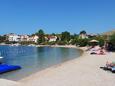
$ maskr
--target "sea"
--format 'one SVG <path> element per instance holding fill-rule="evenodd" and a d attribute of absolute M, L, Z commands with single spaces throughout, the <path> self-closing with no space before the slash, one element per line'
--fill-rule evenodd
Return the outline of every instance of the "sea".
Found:
<path fill-rule="evenodd" d="M 21 66 L 21 69 L 19 70 L 17 70 L 9 72 L 2 74 L 0 74 L 0 78 L 6 79 L 13 80 L 17 81 L 29 76 L 30 75 L 37 72 L 45 69 L 52 66 L 57 65 L 62 63 L 73 59 L 78 58 L 82 55 L 82 51 L 78 49 L 70 48 L 66 48 L 44 47 L 27 46 L 13 46 L 3 45 L 5 46 L 0 46 L 0 53 L 3 58 L 4 56 L 3 60 L 3 64 L 13 65 L 17 65 Z"/>

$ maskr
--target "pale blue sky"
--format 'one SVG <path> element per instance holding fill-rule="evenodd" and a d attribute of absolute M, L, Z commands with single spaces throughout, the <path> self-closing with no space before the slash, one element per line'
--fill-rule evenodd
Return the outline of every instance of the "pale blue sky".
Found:
<path fill-rule="evenodd" d="M 72 33 L 79 33 L 79 31 L 84 30 L 85 30 L 89 33 L 98 33 L 105 32 L 110 30 L 115 29 L 115 0 L 0 0 L 0 34 L 4 34 L 14 32 L 12 33 L 21 34 L 31 34 L 36 32 L 37 30 L 42 29 L 46 32 L 44 33 L 60 33 L 64 31 L 68 31 Z"/>

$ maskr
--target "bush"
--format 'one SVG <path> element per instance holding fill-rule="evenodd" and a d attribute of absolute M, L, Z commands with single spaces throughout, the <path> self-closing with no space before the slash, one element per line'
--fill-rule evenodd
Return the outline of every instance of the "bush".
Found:
<path fill-rule="evenodd" d="M 111 51 L 115 51 L 115 34 L 114 34 L 111 36 L 110 37 L 108 45 L 108 50 Z"/>
<path fill-rule="evenodd" d="M 6 44 L 15 44 L 19 42 L 11 41 L 5 41 Z"/>
<path fill-rule="evenodd" d="M 33 44 L 37 44 L 35 42 L 27 41 L 23 41 L 19 43 L 22 45 L 26 45 Z"/>
<path fill-rule="evenodd" d="M 115 35 L 114 33 L 111 37 L 110 35 L 110 41 L 109 39 L 110 43 L 113 43 L 111 44 L 115 46 Z"/>
<path fill-rule="evenodd" d="M 75 44 L 78 45 L 81 47 L 87 46 L 88 44 L 88 39 L 78 39 L 77 43 Z"/>
<path fill-rule="evenodd" d="M 52 42 L 48 42 L 48 45 L 55 45 L 57 43 L 53 41 Z"/>
<path fill-rule="evenodd" d="M 57 44 L 60 45 L 66 45 L 68 43 L 65 41 L 58 41 Z"/>

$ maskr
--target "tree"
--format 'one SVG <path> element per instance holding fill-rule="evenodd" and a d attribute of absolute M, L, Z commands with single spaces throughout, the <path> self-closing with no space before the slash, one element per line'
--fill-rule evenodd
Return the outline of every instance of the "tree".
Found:
<path fill-rule="evenodd" d="M 77 42 L 79 38 L 80 37 L 76 34 L 72 35 L 71 34 L 71 39 L 70 44 L 75 45 Z"/>
<path fill-rule="evenodd" d="M 76 43 L 76 45 L 79 45 L 81 47 L 87 46 L 88 45 L 88 41 L 90 40 L 86 39 L 78 39 Z"/>
<path fill-rule="evenodd" d="M 107 46 L 107 50 L 111 51 L 115 51 L 115 34 L 114 34 L 109 37 L 109 41 Z"/>
<path fill-rule="evenodd" d="M 84 30 L 79 33 L 81 34 L 87 34 L 85 30 Z"/>
<path fill-rule="evenodd" d="M 38 44 L 40 44 L 44 42 L 45 42 L 44 32 L 41 28 L 36 34 L 39 38 L 38 40 Z"/>
<path fill-rule="evenodd" d="M 66 32 L 62 32 L 61 41 L 64 41 L 69 42 L 71 37 L 69 32 L 65 31 Z"/>
<path fill-rule="evenodd" d="M 110 36 L 110 40 L 109 40 L 115 47 L 115 34 L 114 34 Z"/>
<path fill-rule="evenodd" d="M 5 42 L 6 38 L 6 36 L 0 36 L 0 43 Z"/>
<path fill-rule="evenodd" d="M 57 34 L 53 33 L 51 35 L 55 36 Z"/>

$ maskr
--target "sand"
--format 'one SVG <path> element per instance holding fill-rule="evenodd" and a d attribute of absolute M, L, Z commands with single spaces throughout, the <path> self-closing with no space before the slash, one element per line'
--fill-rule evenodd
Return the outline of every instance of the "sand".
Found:
<path fill-rule="evenodd" d="M 9 80 L 4 79 L 0 79 L 0 86 L 16 86 L 20 84 L 21 83 L 17 82 Z"/>
<path fill-rule="evenodd" d="M 79 58 L 74 59 L 52 67 L 46 69 L 29 76 L 17 82 L 22 83 L 19 85 L 13 85 L 16 86 L 114 86 L 115 84 L 115 74 L 108 71 L 103 71 L 105 70 L 100 69 L 100 66 L 104 66 L 107 60 L 108 61 L 115 61 L 115 53 L 106 53 L 106 55 L 90 55 L 89 52 L 84 52 L 84 54 Z M 1 81 L 0 83 L 1 85 Z"/>

